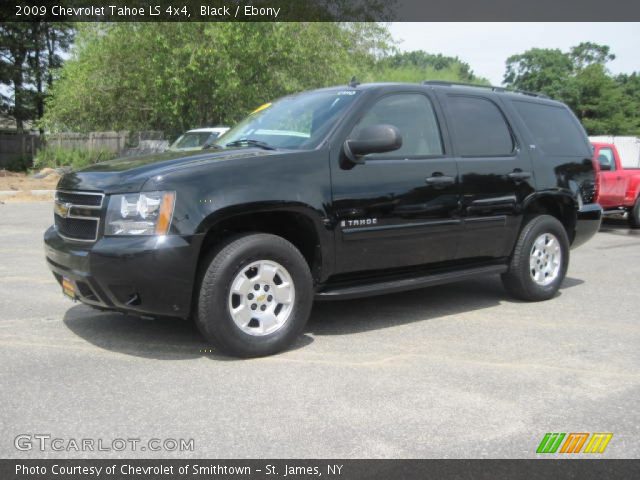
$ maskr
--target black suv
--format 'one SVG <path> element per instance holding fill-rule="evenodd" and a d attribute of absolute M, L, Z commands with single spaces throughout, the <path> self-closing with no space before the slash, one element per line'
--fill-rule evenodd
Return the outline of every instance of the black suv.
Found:
<path fill-rule="evenodd" d="M 223 351 L 238 356 L 261 356 L 284 350 L 302 332 L 315 299 L 348 299 L 440 284 L 487 274 L 501 274 L 506 289 L 521 300 L 538 301 L 553 298 L 567 272 L 570 249 L 593 237 L 601 222 L 601 208 L 593 202 L 595 178 L 588 139 L 578 120 L 565 105 L 537 94 L 427 81 L 423 84 L 356 84 L 301 93 L 261 106 L 206 150 L 188 154 L 172 152 L 149 157 L 117 159 L 66 175 L 59 182 L 55 203 L 54 226 L 45 231 L 46 261 L 66 293 L 86 304 L 103 309 L 143 315 L 194 318 L 203 335 Z"/>

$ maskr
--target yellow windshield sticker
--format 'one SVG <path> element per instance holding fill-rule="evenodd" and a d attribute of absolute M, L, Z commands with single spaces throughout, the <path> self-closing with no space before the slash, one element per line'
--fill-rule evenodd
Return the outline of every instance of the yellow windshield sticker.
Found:
<path fill-rule="evenodd" d="M 266 103 L 255 109 L 252 113 L 251 111 L 251 115 L 255 114 L 271 106 L 273 104 L 271 103 Z"/>

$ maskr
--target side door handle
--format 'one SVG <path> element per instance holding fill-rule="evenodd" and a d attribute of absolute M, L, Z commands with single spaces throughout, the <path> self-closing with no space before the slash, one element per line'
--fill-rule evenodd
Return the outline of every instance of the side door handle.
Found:
<path fill-rule="evenodd" d="M 443 187 L 455 184 L 455 178 L 450 176 L 445 176 L 439 172 L 435 172 L 432 176 L 425 179 L 426 184 L 436 187 Z"/>
<path fill-rule="evenodd" d="M 508 174 L 508 178 L 517 181 L 523 181 L 528 179 L 531 178 L 532 174 L 530 172 L 526 172 L 518 170 L 514 170 L 514 171 Z"/>

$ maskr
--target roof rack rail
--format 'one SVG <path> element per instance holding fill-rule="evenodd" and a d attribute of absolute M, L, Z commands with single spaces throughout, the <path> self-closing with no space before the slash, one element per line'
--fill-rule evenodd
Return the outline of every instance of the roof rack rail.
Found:
<path fill-rule="evenodd" d="M 495 92 L 502 92 L 515 93 L 529 96 L 549 99 L 550 97 L 544 94 L 540 93 L 502 87 L 496 86 L 477 84 L 459 82 L 455 82 L 436 80 L 427 80 L 422 82 L 423 85 L 455 86 L 471 87 L 489 89 Z"/>

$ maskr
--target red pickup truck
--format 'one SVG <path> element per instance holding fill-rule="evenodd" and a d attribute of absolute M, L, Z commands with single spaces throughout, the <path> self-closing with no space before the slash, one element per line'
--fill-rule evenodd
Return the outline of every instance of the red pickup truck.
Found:
<path fill-rule="evenodd" d="M 597 172 L 596 200 L 603 208 L 605 214 L 615 214 L 626 213 L 631 228 L 640 228 L 640 168 L 623 168 L 616 145 L 606 143 L 593 143 L 594 149 L 594 166 Z"/>

